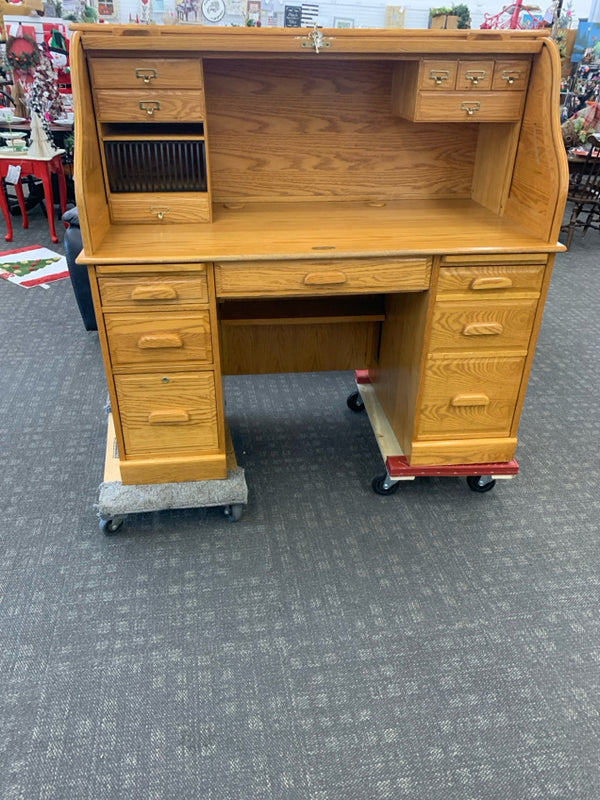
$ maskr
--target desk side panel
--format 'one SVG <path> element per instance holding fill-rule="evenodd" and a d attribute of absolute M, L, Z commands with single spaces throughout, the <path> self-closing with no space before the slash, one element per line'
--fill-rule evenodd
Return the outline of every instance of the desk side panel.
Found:
<path fill-rule="evenodd" d="M 534 59 L 519 143 L 517 150 L 510 193 L 506 205 L 506 216 L 548 242 L 557 240 L 563 216 L 568 186 L 568 166 L 560 129 L 559 110 L 560 62 L 556 46 L 552 40 L 545 40 L 540 54 Z"/>
<path fill-rule="evenodd" d="M 92 255 L 98 248 L 109 227 L 109 215 L 104 183 L 101 156 L 97 134 L 86 59 L 79 32 L 75 34 L 72 40 L 70 53 L 72 84 L 75 103 L 75 130 L 74 171 L 76 196 L 84 249 L 88 255 Z"/>

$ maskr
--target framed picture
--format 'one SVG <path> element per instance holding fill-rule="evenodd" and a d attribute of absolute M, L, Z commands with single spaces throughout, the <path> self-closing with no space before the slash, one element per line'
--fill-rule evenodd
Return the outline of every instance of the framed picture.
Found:
<path fill-rule="evenodd" d="M 103 18 L 108 17 L 115 17 L 119 14 L 116 5 L 116 0 L 99 0 L 97 8 L 99 16 Z"/>
<path fill-rule="evenodd" d="M 345 18 L 335 17 L 334 20 L 334 28 L 342 29 L 343 28 L 354 28 L 354 19 L 349 18 Z"/>

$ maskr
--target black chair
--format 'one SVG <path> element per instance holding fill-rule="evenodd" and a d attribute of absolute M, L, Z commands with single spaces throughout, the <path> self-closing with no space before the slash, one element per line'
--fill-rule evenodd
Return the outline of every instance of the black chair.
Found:
<path fill-rule="evenodd" d="M 76 259 L 83 247 L 77 207 L 68 210 L 61 219 L 68 225 L 64 238 L 65 255 L 73 289 L 85 329 L 89 331 L 97 330 L 97 324 L 93 304 L 87 266 L 76 263 Z"/>

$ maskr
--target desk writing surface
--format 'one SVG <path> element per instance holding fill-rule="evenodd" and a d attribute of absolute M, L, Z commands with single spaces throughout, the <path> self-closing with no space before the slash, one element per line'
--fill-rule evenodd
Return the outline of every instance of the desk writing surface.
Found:
<path fill-rule="evenodd" d="M 544 242 L 508 219 L 491 213 L 471 200 L 452 201 L 387 202 L 383 208 L 375 208 L 366 203 L 247 204 L 238 210 L 216 205 L 212 223 L 188 225 L 111 225 L 95 254 L 85 253 L 80 256 L 80 262 L 92 264 L 121 263 L 155 263 L 167 255 L 173 261 L 282 259 L 286 258 L 317 258 L 386 255 L 513 252 L 555 252 L 565 248 L 557 242 Z"/>

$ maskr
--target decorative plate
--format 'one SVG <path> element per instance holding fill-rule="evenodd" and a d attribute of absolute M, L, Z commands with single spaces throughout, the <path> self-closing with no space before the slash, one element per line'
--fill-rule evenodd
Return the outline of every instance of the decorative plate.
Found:
<path fill-rule="evenodd" d="M 209 22 L 218 22 L 224 17 L 226 9 L 224 0 L 203 0 L 201 8 L 202 14 Z"/>

